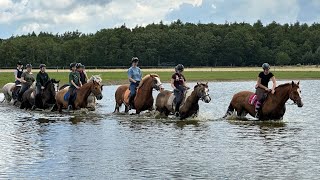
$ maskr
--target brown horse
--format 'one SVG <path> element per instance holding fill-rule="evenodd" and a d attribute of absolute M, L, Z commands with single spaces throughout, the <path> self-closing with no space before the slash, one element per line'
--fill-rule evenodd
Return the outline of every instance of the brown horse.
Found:
<path fill-rule="evenodd" d="M 153 108 L 153 104 L 154 100 L 152 94 L 153 89 L 160 90 L 162 89 L 162 84 L 160 80 L 160 77 L 156 74 L 149 74 L 144 77 L 137 88 L 137 92 L 134 101 L 134 106 L 136 110 L 136 114 L 138 114 L 142 111 L 147 110 L 152 110 Z M 122 104 L 125 104 L 125 112 L 127 113 L 129 110 L 129 97 L 130 93 L 129 86 L 128 84 L 126 85 L 122 85 L 118 87 L 115 93 L 115 99 L 116 103 L 114 113 L 119 112 L 119 108 L 120 108 Z"/>
<path fill-rule="evenodd" d="M 98 82 L 94 81 L 93 81 L 83 85 L 80 89 L 77 90 L 77 95 L 74 104 L 74 108 L 77 109 L 82 108 L 86 108 L 88 103 L 88 101 L 87 101 L 90 94 L 93 93 L 95 97 L 99 100 L 100 100 L 103 98 L 101 89 L 102 89 L 100 84 Z M 56 104 L 59 111 L 60 112 L 62 112 L 62 108 L 67 108 L 68 104 L 68 101 L 65 101 L 64 98 L 65 94 L 68 92 L 68 88 L 65 88 L 61 90 L 56 94 Z"/>
<path fill-rule="evenodd" d="M 186 94 L 182 103 L 179 109 L 180 118 L 181 120 L 189 117 L 194 115 L 196 116 L 199 110 L 199 106 L 198 102 L 200 99 L 206 103 L 210 103 L 211 99 L 208 93 L 209 91 L 208 87 L 208 83 L 205 84 L 201 83 L 197 83 L 197 84 L 198 85 L 194 86 L 194 90 L 189 90 Z M 173 102 L 174 98 L 173 92 L 167 90 L 160 93 L 159 93 L 156 99 L 156 110 L 165 115 L 167 117 L 170 113 L 175 111 L 174 108 L 175 106 Z"/>
<path fill-rule="evenodd" d="M 26 108 L 27 110 L 35 106 L 33 105 L 37 105 L 37 108 L 43 109 L 47 109 L 48 108 L 56 103 L 55 98 L 57 89 L 58 89 L 60 81 L 56 81 L 55 79 L 51 79 L 43 86 L 45 87 L 41 92 L 41 98 L 37 103 L 35 96 L 36 96 L 36 92 L 35 88 L 30 88 L 23 94 L 22 101 L 20 107 L 22 109 Z"/>
<path fill-rule="evenodd" d="M 301 92 L 299 86 L 299 81 L 296 85 L 292 80 L 292 83 L 288 83 L 280 85 L 276 88 L 274 94 L 269 93 L 263 104 L 259 118 L 259 120 L 272 120 L 270 119 L 277 120 L 282 119 L 284 114 L 286 110 L 285 104 L 289 98 L 295 102 L 299 108 L 303 106 L 300 94 Z M 243 91 L 234 95 L 231 101 L 226 114 L 224 118 L 231 114 L 235 111 L 237 112 L 237 116 L 243 117 L 249 114 L 254 117 L 255 115 L 255 109 L 254 105 L 249 104 L 249 97 L 255 93 L 248 91 Z"/>

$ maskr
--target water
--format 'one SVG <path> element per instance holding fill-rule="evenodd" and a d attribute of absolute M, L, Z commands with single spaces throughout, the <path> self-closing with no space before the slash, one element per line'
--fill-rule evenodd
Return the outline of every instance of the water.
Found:
<path fill-rule="evenodd" d="M 255 82 L 219 82 L 209 83 L 212 102 L 208 104 L 200 102 L 200 118 L 182 121 L 173 118 L 165 119 L 154 119 L 154 113 L 137 116 L 123 115 L 113 115 L 115 86 L 104 88 L 104 97 L 95 112 L 80 112 L 73 114 L 66 114 L 35 112 L 29 112 L 4 104 L 0 104 L 0 150 L 0 178 L 10 179 L 14 178 L 33 179 L 174 179 L 195 179 L 199 178 L 214 179 L 318 179 L 320 174 L 320 164 L 319 137 L 320 127 L 318 102 L 320 81 L 303 80 L 301 85 L 304 107 L 300 108 L 288 101 L 287 110 L 283 121 L 269 121 L 265 122 L 249 121 L 230 121 L 221 119 L 225 112 L 233 94 L 241 90 L 251 90 Z M 165 87 L 170 88 L 167 83 Z"/>

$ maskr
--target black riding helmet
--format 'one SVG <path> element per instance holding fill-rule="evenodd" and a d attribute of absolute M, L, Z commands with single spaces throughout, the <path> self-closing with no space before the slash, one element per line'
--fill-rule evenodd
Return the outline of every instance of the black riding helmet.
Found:
<path fill-rule="evenodd" d="M 21 61 L 19 61 L 18 60 L 17 65 L 23 65 Z"/>
<path fill-rule="evenodd" d="M 40 69 L 44 67 L 46 67 L 46 65 L 44 64 L 40 64 L 39 66 L 39 70 Z"/>
<path fill-rule="evenodd" d="M 135 62 L 139 62 L 139 58 L 137 57 L 133 57 L 131 61 L 132 63 Z"/>
<path fill-rule="evenodd" d="M 263 69 L 266 70 L 270 69 L 270 65 L 267 63 L 263 63 L 262 66 Z"/>
<path fill-rule="evenodd" d="M 70 66 L 70 70 L 74 67 L 76 67 L 76 63 L 70 63 L 69 68 Z"/>
<path fill-rule="evenodd" d="M 178 64 L 175 68 L 176 71 L 182 71 L 180 72 L 184 71 L 184 66 L 182 64 Z"/>

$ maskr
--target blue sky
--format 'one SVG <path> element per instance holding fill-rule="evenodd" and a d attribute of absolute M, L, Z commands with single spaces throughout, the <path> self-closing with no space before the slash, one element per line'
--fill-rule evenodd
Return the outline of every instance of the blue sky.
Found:
<path fill-rule="evenodd" d="M 85 33 L 93 33 L 103 28 L 110 28 L 117 27 L 125 23 L 127 27 L 143 26 L 153 22 L 157 23 L 161 21 L 168 23 L 175 20 L 180 19 L 184 22 L 205 23 L 211 22 L 216 23 L 235 22 L 243 22 L 254 23 L 259 19 L 265 24 L 275 21 L 281 23 L 294 23 L 298 21 L 305 23 L 311 24 L 320 20 L 320 0 L 0 0 L 0 38 L 7 38 L 13 35 L 27 34 L 33 31 L 37 33 L 41 31 L 56 33 L 63 33 L 66 31 L 78 30 Z"/>

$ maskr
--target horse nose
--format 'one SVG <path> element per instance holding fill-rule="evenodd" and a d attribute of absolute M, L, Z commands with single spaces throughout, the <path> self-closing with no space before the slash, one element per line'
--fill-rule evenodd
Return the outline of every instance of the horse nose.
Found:
<path fill-rule="evenodd" d="M 103 97 L 103 95 L 98 95 L 97 98 L 99 100 L 101 100 Z"/>
<path fill-rule="evenodd" d="M 300 102 L 298 105 L 298 107 L 303 107 L 304 103 L 303 105 L 303 102 Z"/>

